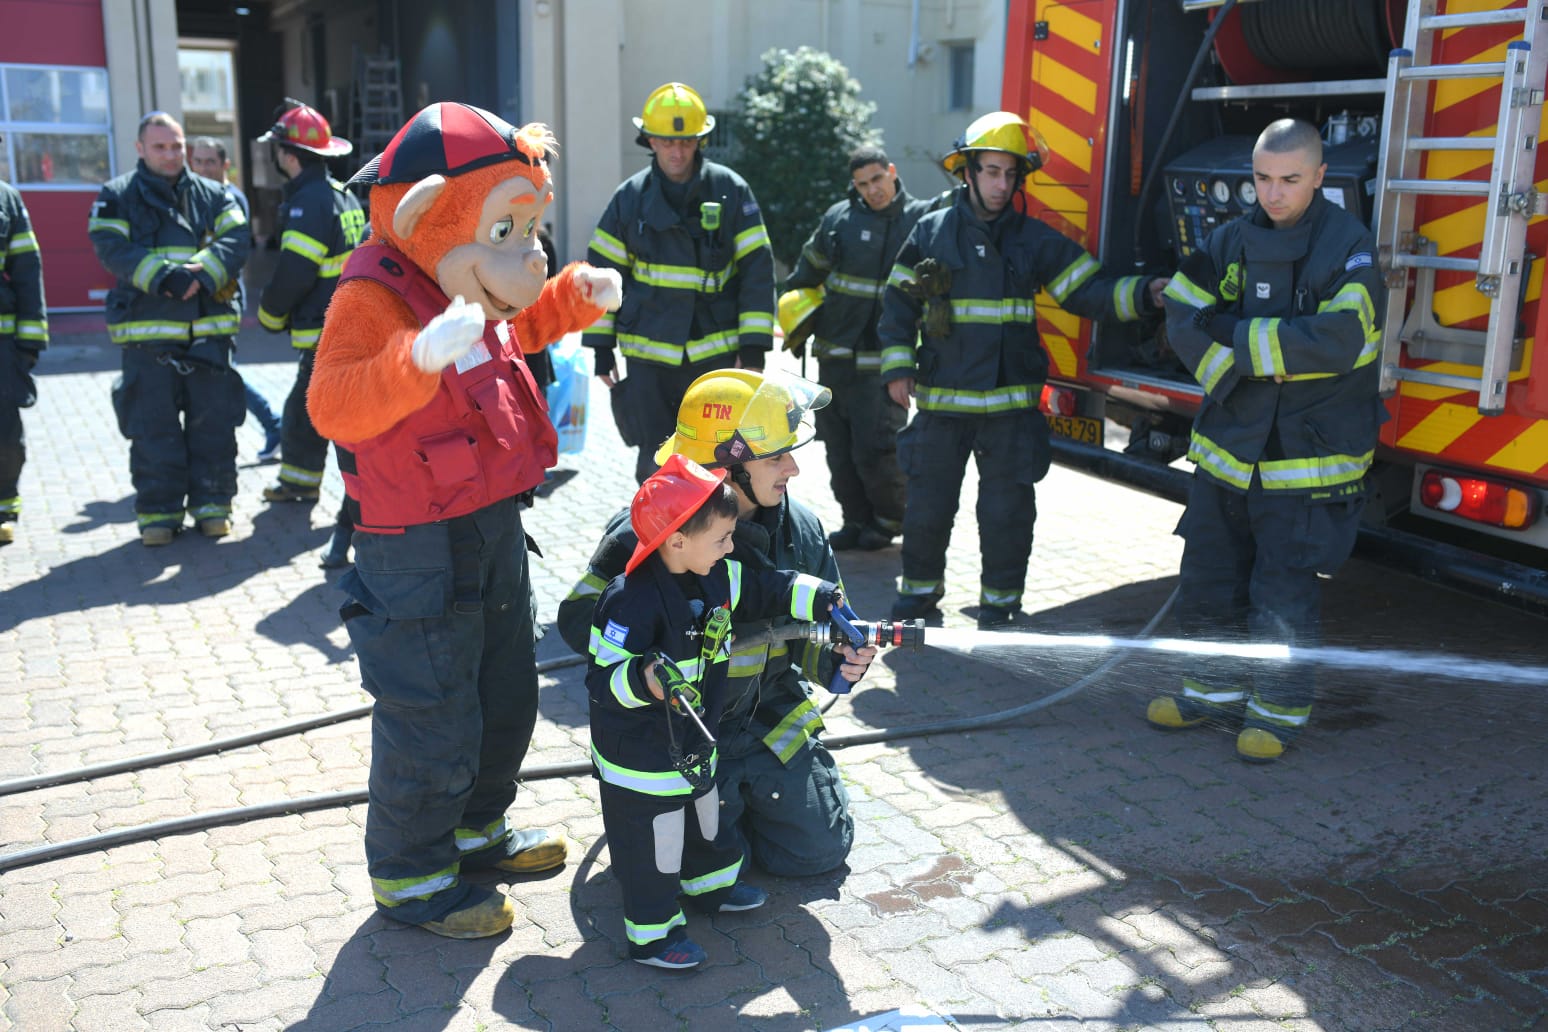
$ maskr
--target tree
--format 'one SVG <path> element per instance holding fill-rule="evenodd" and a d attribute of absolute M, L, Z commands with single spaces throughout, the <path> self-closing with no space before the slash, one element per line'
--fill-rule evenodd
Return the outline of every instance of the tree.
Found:
<path fill-rule="evenodd" d="M 859 145 L 880 143 L 880 133 L 868 125 L 877 105 L 859 100 L 860 86 L 841 62 L 824 52 L 804 45 L 793 53 L 779 47 L 762 54 L 763 71 L 747 80 L 732 111 L 735 145 L 735 166 L 749 183 L 760 204 L 775 256 L 786 268 L 794 264 L 802 246 L 828 207 L 843 196 L 850 183 L 847 164 L 849 153 Z"/>

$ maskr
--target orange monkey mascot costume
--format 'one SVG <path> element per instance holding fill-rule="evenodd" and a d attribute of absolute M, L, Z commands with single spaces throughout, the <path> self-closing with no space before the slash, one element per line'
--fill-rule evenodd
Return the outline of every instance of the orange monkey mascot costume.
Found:
<path fill-rule="evenodd" d="M 318 432 L 335 442 L 355 532 L 356 567 L 339 582 L 349 597 L 341 612 L 358 656 L 365 689 L 375 698 L 365 846 L 373 893 L 382 914 L 453 938 L 474 938 L 502 933 L 515 913 L 505 893 L 461 878 L 469 870 L 539 871 L 562 865 L 568 844 L 558 832 L 512 829 L 505 820 L 538 711 L 533 606 L 519 496 L 535 487 L 556 458 L 556 435 L 522 354 L 589 325 L 622 300 L 619 275 L 576 263 L 545 283 L 546 261 L 536 232 L 553 192 L 545 161 L 556 145 L 546 126 L 516 128 L 484 110 L 441 102 L 418 113 L 354 179 L 370 185 L 371 236 L 349 257 L 325 320 L 307 407 Z"/>

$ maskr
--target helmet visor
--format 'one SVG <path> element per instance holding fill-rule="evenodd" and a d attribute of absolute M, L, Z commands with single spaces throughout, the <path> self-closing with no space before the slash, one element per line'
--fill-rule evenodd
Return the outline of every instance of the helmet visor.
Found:
<path fill-rule="evenodd" d="M 731 433 L 715 444 L 716 465 L 730 465 L 774 456 L 801 446 L 810 441 L 816 432 L 807 414 L 827 405 L 831 400 L 831 391 L 820 384 L 786 372 L 766 372 L 742 412 Z"/>

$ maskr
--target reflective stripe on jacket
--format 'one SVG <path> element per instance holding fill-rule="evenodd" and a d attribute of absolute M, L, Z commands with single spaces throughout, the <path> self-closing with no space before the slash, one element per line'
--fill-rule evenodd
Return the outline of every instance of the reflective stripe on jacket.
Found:
<path fill-rule="evenodd" d="M 350 252 L 358 245 L 365 232 L 365 214 L 357 200 L 320 165 L 305 166 L 297 176 L 285 183 L 280 209 L 280 253 L 274 275 L 261 294 L 258 315 L 261 325 L 275 333 L 289 328 L 293 347 L 305 349 L 314 348 L 320 338 L 326 310 Z"/>
<path fill-rule="evenodd" d="M 0 338 L 14 338 L 17 346 L 35 353 L 45 349 L 49 343 L 41 257 L 27 210 L 20 193 L 8 184 L 0 183 Z"/>

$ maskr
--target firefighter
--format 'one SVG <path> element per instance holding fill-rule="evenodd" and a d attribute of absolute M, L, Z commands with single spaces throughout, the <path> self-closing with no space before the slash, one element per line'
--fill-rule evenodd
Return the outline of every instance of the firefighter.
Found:
<path fill-rule="evenodd" d="M 652 163 L 617 187 L 590 241 L 589 260 L 595 267 L 618 269 L 625 279 L 625 306 L 584 333 L 582 344 L 594 349 L 595 372 L 606 387 L 620 389 L 613 405 L 625 443 L 637 446 L 636 479 L 641 482 L 653 471 L 655 446 L 672 432 L 678 404 L 690 383 L 707 371 L 734 366 L 760 370 L 772 344 L 774 297 L 772 253 L 758 204 L 746 182 L 735 171 L 704 159 L 703 144 L 716 123 L 696 91 L 675 81 L 652 91 L 635 123 L 638 144 L 652 151 Z M 615 347 L 628 359 L 626 383 L 617 374 Z"/>
<path fill-rule="evenodd" d="M 1097 261 L 1074 242 L 1014 206 L 1027 176 L 1042 165 L 1047 149 L 1039 137 L 1031 148 L 1027 123 L 1010 112 L 998 112 L 975 119 L 942 162 L 960 181 L 949 207 L 924 214 L 899 252 L 888 281 L 878 333 L 883 349 L 881 377 L 895 403 L 905 408 L 914 396 L 919 410 L 898 437 L 899 462 L 907 478 L 900 591 L 891 611 L 895 619 L 922 618 L 934 612 L 944 592 L 945 556 L 968 457 L 975 456 L 979 475 L 978 517 L 982 561 L 978 626 L 990 628 L 1006 625 L 1020 608 L 1033 536 L 1035 485 L 1046 473 L 1051 459 L 1048 425 L 1037 408 L 1049 361 L 1039 342 L 1033 299 L 1043 289 L 1063 308 L 1086 318 L 1131 321 L 1158 304 L 1164 280 L 1135 276 L 1104 278 Z"/>
<path fill-rule="evenodd" d="M 307 412 L 306 399 L 325 315 L 346 259 L 365 233 L 365 215 L 358 200 L 342 184 L 328 175 L 327 159 L 352 153 L 352 143 L 332 134 L 327 120 L 312 107 L 289 98 L 276 111 L 275 122 L 256 142 L 269 143 L 272 162 L 284 180 L 280 210 L 280 255 L 272 278 L 260 295 L 258 322 L 271 333 L 289 330 L 292 347 L 299 352 L 297 374 L 283 410 L 281 464 L 276 483 L 263 491 L 266 502 L 316 501 L 326 462 L 328 442 L 318 434 Z"/>
<path fill-rule="evenodd" d="M 0 182 L 0 546 L 12 544 L 21 504 L 19 482 L 26 455 L 20 410 L 35 405 L 37 394 L 31 371 L 49 342 L 41 258 L 27 210 L 19 192 L 8 183 Z"/>
<path fill-rule="evenodd" d="M 830 683 L 836 663 L 849 681 L 859 681 L 874 656 L 874 649 L 829 648 L 794 639 L 773 645 L 753 646 L 733 651 L 725 712 L 715 732 L 719 745 L 718 785 L 722 835 L 738 840 L 745 854 L 770 874 L 795 877 L 819 874 L 843 864 L 854 838 L 848 799 L 833 757 L 817 736 L 824 725 L 803 681 Z M 679 409 L 677 429 L 653 456 L 660 463 L 677 453 L 713 470 L 727 469 L 739 503 L 731 556 L 749 570 L 789 569 L 838 583 L 840 571 L 817 516 L 788 495 L 788 481 L 800 471 L 792 453 L 813 438 L 805 413 L 827 404 L 829 392 L 819 385 L 793 376 L 725 369 L 703 375 L 690 386 Z M 627 508 L 612 517 L 583 577 L 560 605 L 556 625 L 567 644 L 581 655 L 588 655 L 593 609 L 602 591 L 623 569 L 636 544 Z"/>
<path fill-rule="evenodd" d="M 811 348 L 818 360 L 820 381 L 832 391 L 834 402 L 816 414 L 818 436 L 825 444 L 832 489 L 843 516 L 843 526 L 829 537 L 834 550 L 886 548 L 902 528 L 905 480 L 897 462 L 896 438 L 907 418 L 907 408 L 896 404 L 880 382 L 881 353 L 876 331 L 883 291 L 899 247 L 935 199 L 915 199 L 906 192 L 884 150 L 864 145 L 849 156 L 851 187 L 846 198 L 829 208 L 806 243 L 781 295 L 779 312 L 783 326 L 788 308 L 798 307 L 805 294 L 789 293 L 823 288 L 813 322 Z M 787 348 L 791 346 L 791 328 L 786 328 Z"/>
<path fill-rule="evenodd" d="M 169 545 L 189 514 L 206 537 L 223 537 L 231 531 L 231 501 L 236 489 L 236 429 L 246 417 L 243 382 L 230 363 L 241 316 L 236 298 L 240 271 L 250 252 L 250 231 L 240 208 L 220 185 L 187 171 L 183 128 L 171 115 L 157 110 L 141 119 L 136 142 L 138 168 L 105 183 L 92 207 L 88 227 L 96 257 L 117 279 L 105 302 L 109 340 L 122 347 L 122 374 L 112 390 L 119 430 L 129 441 L 136 516 L 142 544 L 152 547 Z"/>
<path fill-rule="evenodd" d="M 1212 232 L 1202 249 L 1187 258 L 1165 292 L 1168 339 L 1206 392 L 1192 428 L 1188 457 L 1197 464 L 1185 512 L 1176 532 L 1185 540 L 1176 608 L 1184 635 L 1314 647 L 1320 643 L 1320 574 L 1333 574 L 1354 548 L 1383 407 L 1378 395 L 1383 295 L 1372 237 L 1359 219 L 1322 197 L 1322 142 L 1316 129 L 1303 121 L 1282 118 L 1263 130 L 1252 153 L 1258 208 Z M 1178 694 L 1151 700 L 1147 714 L 1151 725 L 1169 729 L 1195 727 L 1214 717 L 1238 722 L 1237 754 L 1249 763 L 1274 761 L 1307 724 L 1315 691 L 1309 669 L 1257 667 L 1253 675 L 1224 663 L 1198 667 L 1196 676 L 1183 677 Z"/>

